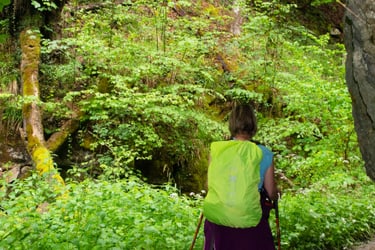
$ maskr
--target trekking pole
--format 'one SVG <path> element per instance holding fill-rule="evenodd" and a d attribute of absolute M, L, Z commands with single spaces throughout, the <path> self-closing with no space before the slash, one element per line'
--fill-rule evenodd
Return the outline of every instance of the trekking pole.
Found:
<path fill-rule="evenodd" d="M 193 250 L 197 237 L 197 236 L 199 232 L 200 227 L 203 219 L 203 210 L 200 214 L 199 221 L 194 235 L 192 243 L 190 247 L 190 250 Z"/>
<path fill-rule="evenodd" d="M 277 238 L 278 246 L 278 250 L 281 250 L 281 236 L 279 220 L 279 214 L 278 203 L 278 199 L 274 201 L 275 214 L 276 222 Z"/>

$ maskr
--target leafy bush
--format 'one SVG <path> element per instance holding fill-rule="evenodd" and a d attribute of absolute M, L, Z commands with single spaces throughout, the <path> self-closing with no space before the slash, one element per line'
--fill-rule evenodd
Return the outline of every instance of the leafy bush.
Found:
<path fill-rule="evenodd" d="M 375 191 L 375 186 L 367 181 L 367 185 L 371 187 L 363 188 L 350 194 L 333 192 L 329 189 L 325 190 L 317 190 L 319 185 L 311 189 L 303 189 L 296 195 L 286 194 L 280 202 L 280 222 L 282 234 L 282 242 L 283 248 L 290 249 L 342 249 L 350 246 L 359 240 L 369 239 L 374 231 L 374 224 L 373 218 L 375 214 L 375 207 L 369 198 L 366 193 Z"/>
<path fill-rule="evenodd" d="M 170 186 L 152 187 L 134 177 L 124 180 L 114 182 L 100 181 L 85 181 L 81 183 L 68 183 L 65 191 L 68 195 L 60 197 L 51 197 L 46 184 L 41 177 L 34 175 L 25 180 L 11 184 L 12 195 L 6 198 L 2 195 L 0 222 L 2 226 L 0 230 L 0 249 L 147 249 L 187 249 L 191 243 L 198 222 L 200 200 L 179 196 L 176 189 Z M 37 211 L 37 205 L 46 201 L 50 202 L 47 211 L 43 213 Z M 198 236 L 197 248 L 202 247 L 202 231 Z"/>
<path fill-rule="evenodd" d="M 88 120 L 94 122 L 92 134 L 97 138 L 91 145 L 93 150 L 103 147 L 108 149 L 105 154 L 107 159 L 104 163 L 109 166 L 130 166 L 134 160 L 158 158 L 167 160 L 171 166 L 177 164 L 194 164 L 195 160 L 201 158 L 200 149 L 206 147 L 209 142 L 219 138 L 223 130 L 221 125 L 213 121 L 203 114 L 193 110 L 197 95 L 188 93 L 192 91 L 202 91 L 201 88 L 184 86 L 185 90 L 176 87 L 169 89 L 155 90 L 144 93 L 138 93 L 131 89 L 124 87 L 112 94 L 103 94 L 91 91 L 92 98 L 81 102 L 82 109 L 86 114 Z"/>

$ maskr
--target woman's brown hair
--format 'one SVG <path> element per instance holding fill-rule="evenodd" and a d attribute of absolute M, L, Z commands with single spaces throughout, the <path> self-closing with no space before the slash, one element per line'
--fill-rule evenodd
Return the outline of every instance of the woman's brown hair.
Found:
<path fill-rule="evenodd" d="M 257 130 L 257 123 L 255 113 L 251 105 L 239 104 L 234 107 L 231 112 L 229 119 L 229 130 L 231 134 L 231 137 L 235 137 L 237 135 L 242 134 L 246 134 L 250 136 L 250 138 L 254 136 L 256 134 Z"/>

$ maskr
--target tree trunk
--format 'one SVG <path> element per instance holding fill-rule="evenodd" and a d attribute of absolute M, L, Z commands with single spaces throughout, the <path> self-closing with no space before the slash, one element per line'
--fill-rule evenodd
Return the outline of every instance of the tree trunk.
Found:
<path fill-rule="evenodd" d="M 362 156 L 365 162 L 365 166 L 367 174 L 372 180 L 375 180 L 375 5 L 374 0 L 347 0 L 345 19 L 345 46 L 347 51 L 346 70 L 346 81 L 352 100 L 352 111 L 354 119 L 354 123 Z"/>
<path fill-rule="evenodd" d="M 53 1 L 55 8 L 51 8 L 47 11 L 42 11 L 35 8 L 30 0 L 19 0 L 15 1 L 11 1 L 11 10 L 9 19 L 13 20 L 10 25 L 10 29 L 14 39 L 19 37 L 22 55 L 20 68 L 21 72 L 22 90 L 24 99 L 23 110 L 24 126 L 23 126 L 27 142 L 27 150 L 33 161 L 37 171 L 41 174 L 46 174 L 50 181 L 56 181 L 61 184 L 65 183 L 54 167 L 54 163 L 51 153 L 60 147 L 62 143 L 66 140 L 67 136 L 78 128 L 79 120 L 76 115 L 72 120 L 65 123 L 59 132 L 50 137 L 48 142 L 45 141 L 42 119 L 42 111 L 40 107 L 39 74 L 40 53 L 41 47 L 40 41 L 41 39 L 41 31 L 44 31 L 43 37 L 52 39 L 59 35 L 58 22 L 60 18 L 62 9 L 68 0 L 57 0 Z M 42 3 L 46 9 L 52 1 Z M 52 32 L 48 29 L 43 30 L 46 26 L 53 27 L 54 31 Z"/>
<path fill-rule="evenodd" d="M 63 184 L 63 180 L 60 176 L 54 169 L 53 160 L 51 155 L 45 144 L 42 121 L 41 111 L 39 105 L 39 87 L 38 76 L 40 57 L 40 35 L 39 31 L 27 29 L 20 33 L 20 42 L 22 54 L 21 65 L 21 75 L 23 91 L 23 95 L 25 100 L 23 107 L 24 127 L 26 131 L 27 141 L 27 149 L 32 158 L 37 170 L 41 174 L 53 174 L 49 176 Z"/>
<path fill-rule="evenodd" d="M 46 147 L 52 152 L 53 152 L 57 151 L 60 147 L 65 142 L 68 137 L 78 129 L 80 122 L 80 115 L 81 117 L 80 111 L 74 109 L 72 118 L 64 123 L 60 128 L 59 131 L 52 134 L 50 138 L 48 139 L 46 143 Z"/>
<path fill-rule="evenodd" d="M 232 23 L 230 29 L 233 35 L 238 36 L 241 34 L 241 27 L 243 20 L 243 18 L 241 14 L 241 10 L 239 5 L 236 0 L 235 2 L 234 0 L 233 5 L 233 18 L 234 18 Z"/>

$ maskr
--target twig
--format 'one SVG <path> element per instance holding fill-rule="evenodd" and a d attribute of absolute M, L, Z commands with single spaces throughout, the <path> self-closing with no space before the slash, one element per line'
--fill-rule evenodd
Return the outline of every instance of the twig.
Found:
<path fill-rule="evenodd" d="M 339 0 L 336 0 L 337 4 L 338 3 L 354 16 L 357 18 L 361 21 L 365 23 L 366 23 L 364 20 L 355 13 L 343 3 Z"/>

